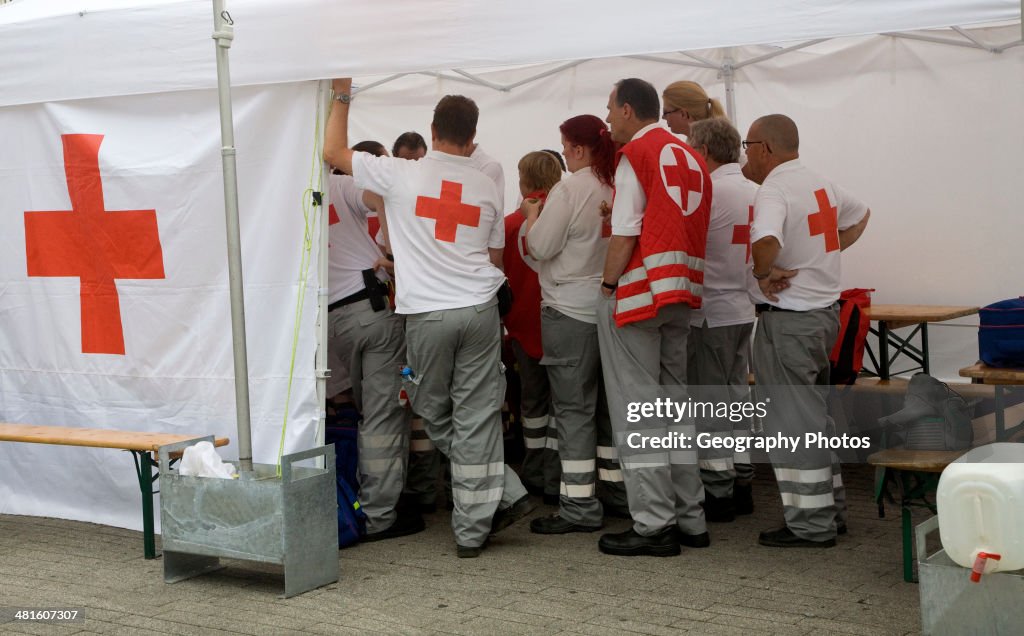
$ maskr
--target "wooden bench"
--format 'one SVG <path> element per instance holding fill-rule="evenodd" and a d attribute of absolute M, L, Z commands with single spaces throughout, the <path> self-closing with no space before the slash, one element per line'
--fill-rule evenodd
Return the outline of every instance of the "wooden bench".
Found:
<path fill-rule="evenodd" d="M 913 583 L 913 544 L 912 507 L 923 507 L 936 514 L 936 505 L 928 500 L 928 495 L 936 491 L 941 472 L 951 463 L 968 451 L 919 451 L 894 448 L 875 452 L 867 458 L 868 463 L 876 467 L 875 499 L 879 507 L 879 517 L 884 516 L 884 500 L 888 483 L 894 482 L 899 486 L 900 494 L 904 581 Z"/>
<path fill-rule="evenodd" d="M 26 443 L 36 443 L 125 450 L 132 452 L 142 497 L 144 540 L 144 554 L 146 559 L 156 558 L 153 498 L 154 492 L 153 487 L 159 476 L 157 455 L 160 446 L 183 441 L 204 439 L 212 442 L 217 446 L 226 446 L 230 441 L 226 438 L 203 437 L 192 435 L 170 434 L 102 429 L 0 423 L 0 441 Z"/>

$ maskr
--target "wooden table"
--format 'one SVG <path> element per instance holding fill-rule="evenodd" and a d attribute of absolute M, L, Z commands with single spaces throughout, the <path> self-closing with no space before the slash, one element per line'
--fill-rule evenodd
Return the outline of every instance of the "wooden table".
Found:
<path fill-rule="evenodd" d="M 1005 424 L 1005 386 L 1024 385 L 1024 369 L 990 367 L 980 362 L 973 365 L 960 369 L 959 375 L 994 386 L 995 391 L 994 395 L 995 429 L 997 442 L 1005 441 L 1008 436 L 1024 428 L 1024 421 L 1007 430 Z"/>
<path fill-rule="evenodd" d="M 144 547 L 144 558 L 149 559 L 156 558 L 154 511 L 154 486 L 159 476 L 158 452 L 160 447 L 181 441 L 205 439 L 217 446 L 226 446 L 230 441 L 226 438 L 185 434 L 171 434 L 121 430 L 18 424 L 0 422 L 0 442 L 32 443 L 127 450 L 132 453 L 140 488 L 142 500 Z M 179 458 L 172 453 L 170 459 L 175 460 Z"/>
<path fill-rule="evenodd" d="M 878 353 L 877 358 L 869 344 L 866 348 L 869 357 L 875 368 L 875 375 L 886 381 L 892 376 L 891 364 L 902 355 L 918 364 L 895 373 L 903 373 L 919 369 L 926 373 L 930 372 L 928 353 L 928 339 L 927 328 L 929 323 L 941 322 L 979 313 L 979 307 L 958 306 L 878 304 L 874 304 L 869 308 L 868 315 L 872 321 L 877 321 L 878 326 L 870 331 L 878 337 Z M 897 336 L 892 330 L 914 325 L 913 331 L 905 337 Z M 919 347 L 912 343 L 913 336 L 919 336 Z M 896 350 L 890 355 L 890 346 Z"/>
<path fill-rule="evenodd" d="M 872 454 L 867 459 L 868 463 L 876 467 L 875 497 L 880 517 L 884 516 L 884 501 L 888 492 L 888 484 L 894 483 L 898 486 L 900 497 L 904 581 L 913 583 L 913 545 L 912 508 L 919 507 L 929 509 L 934 515 L 937 511 L 936 504 L 927 498 L 936 491 L 940 475 L 947 465 L 963 455 L 966 451 L 918 451 L 895 448 L 883 450 Z"/>

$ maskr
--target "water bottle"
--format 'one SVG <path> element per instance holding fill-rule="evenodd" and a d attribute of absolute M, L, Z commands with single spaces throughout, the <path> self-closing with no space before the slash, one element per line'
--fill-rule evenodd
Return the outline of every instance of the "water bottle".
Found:
<path fill-rule="evenodd" d="M 400 374 L 402 385 L 399 392 L 398 399 L 400 405 L 404 407 L 409 405 L 410 400 L 407 388 L 411 385 L 417 385 L 419 380 L 412 368 L 407 365 L 403 365 L 400 369 Z"/>

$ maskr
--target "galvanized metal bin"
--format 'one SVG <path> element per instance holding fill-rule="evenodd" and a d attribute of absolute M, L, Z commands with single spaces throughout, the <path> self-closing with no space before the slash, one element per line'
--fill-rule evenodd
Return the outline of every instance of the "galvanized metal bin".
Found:
<path fill-rule="evenodd" d="M 173 583 L 218 569 L 220 557 L 281 565 L 284 571 L 284 597 L 290 597 L 336 581 L 339 577 L 335 452 L 333 444 L 282 457 L 281 476 L 276 476 L 276 465 L 254 464 L 253 473 L 243 473 L 238 480 L 184 476 L 169 466 L 169 457 L 200 439 L 160 447 L 161 529 L 165 582 Z M 294 466 L 298 461 L 325 456 L 325 468 Z"/>
<path fill-rule="evenodd" d="M 923 634 L 934 636 L 961 636 L 968 634 L 991 636 L 1015 636 L 1024 632 L 1024 570 L 985 574 L 977 584 L 970 581 L 971 570 L 954 563 L 942 549 L 929 557 L 926 553 L 926 536 L 938 528 L 938 517 L 933 517 L 916 527 L 917 553 Z"/>

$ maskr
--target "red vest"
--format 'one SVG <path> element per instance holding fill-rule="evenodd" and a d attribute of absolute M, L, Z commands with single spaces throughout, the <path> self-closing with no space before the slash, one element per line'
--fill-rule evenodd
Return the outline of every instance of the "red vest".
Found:
<path fill-rule="evenodd" d="M 541 334 L 540 304 L 542 300 L 538 274 L 523 258 L 524 245 L 519 233 L 526 220 L 520 210 L 504 217 L 506 243 L 504 251 L 504 269 L 513 293 L 513 302 L 511 310 L 504 316 L 503 321 L 510 337 L 519 342 L 526 354 L 532 358 L 539 359 L 543 357 Z M 525 198 L 535 198 L 546 199 L 546 192 L 532 192 Z"/>
<path fill-rule="evenodd" d="M 657 127 L 625 145 L 620 152 L 628 158 L 647 199 L 640 236 L 629 262 L 618 283 L 615 319 L 618 327 L 655 317 L 661 306 L 685 302 L 695 309 L 701 305 L 705 253 L 712 194 L 712 184 L 704 161 L 695 151 L 665 129 Z"/>

